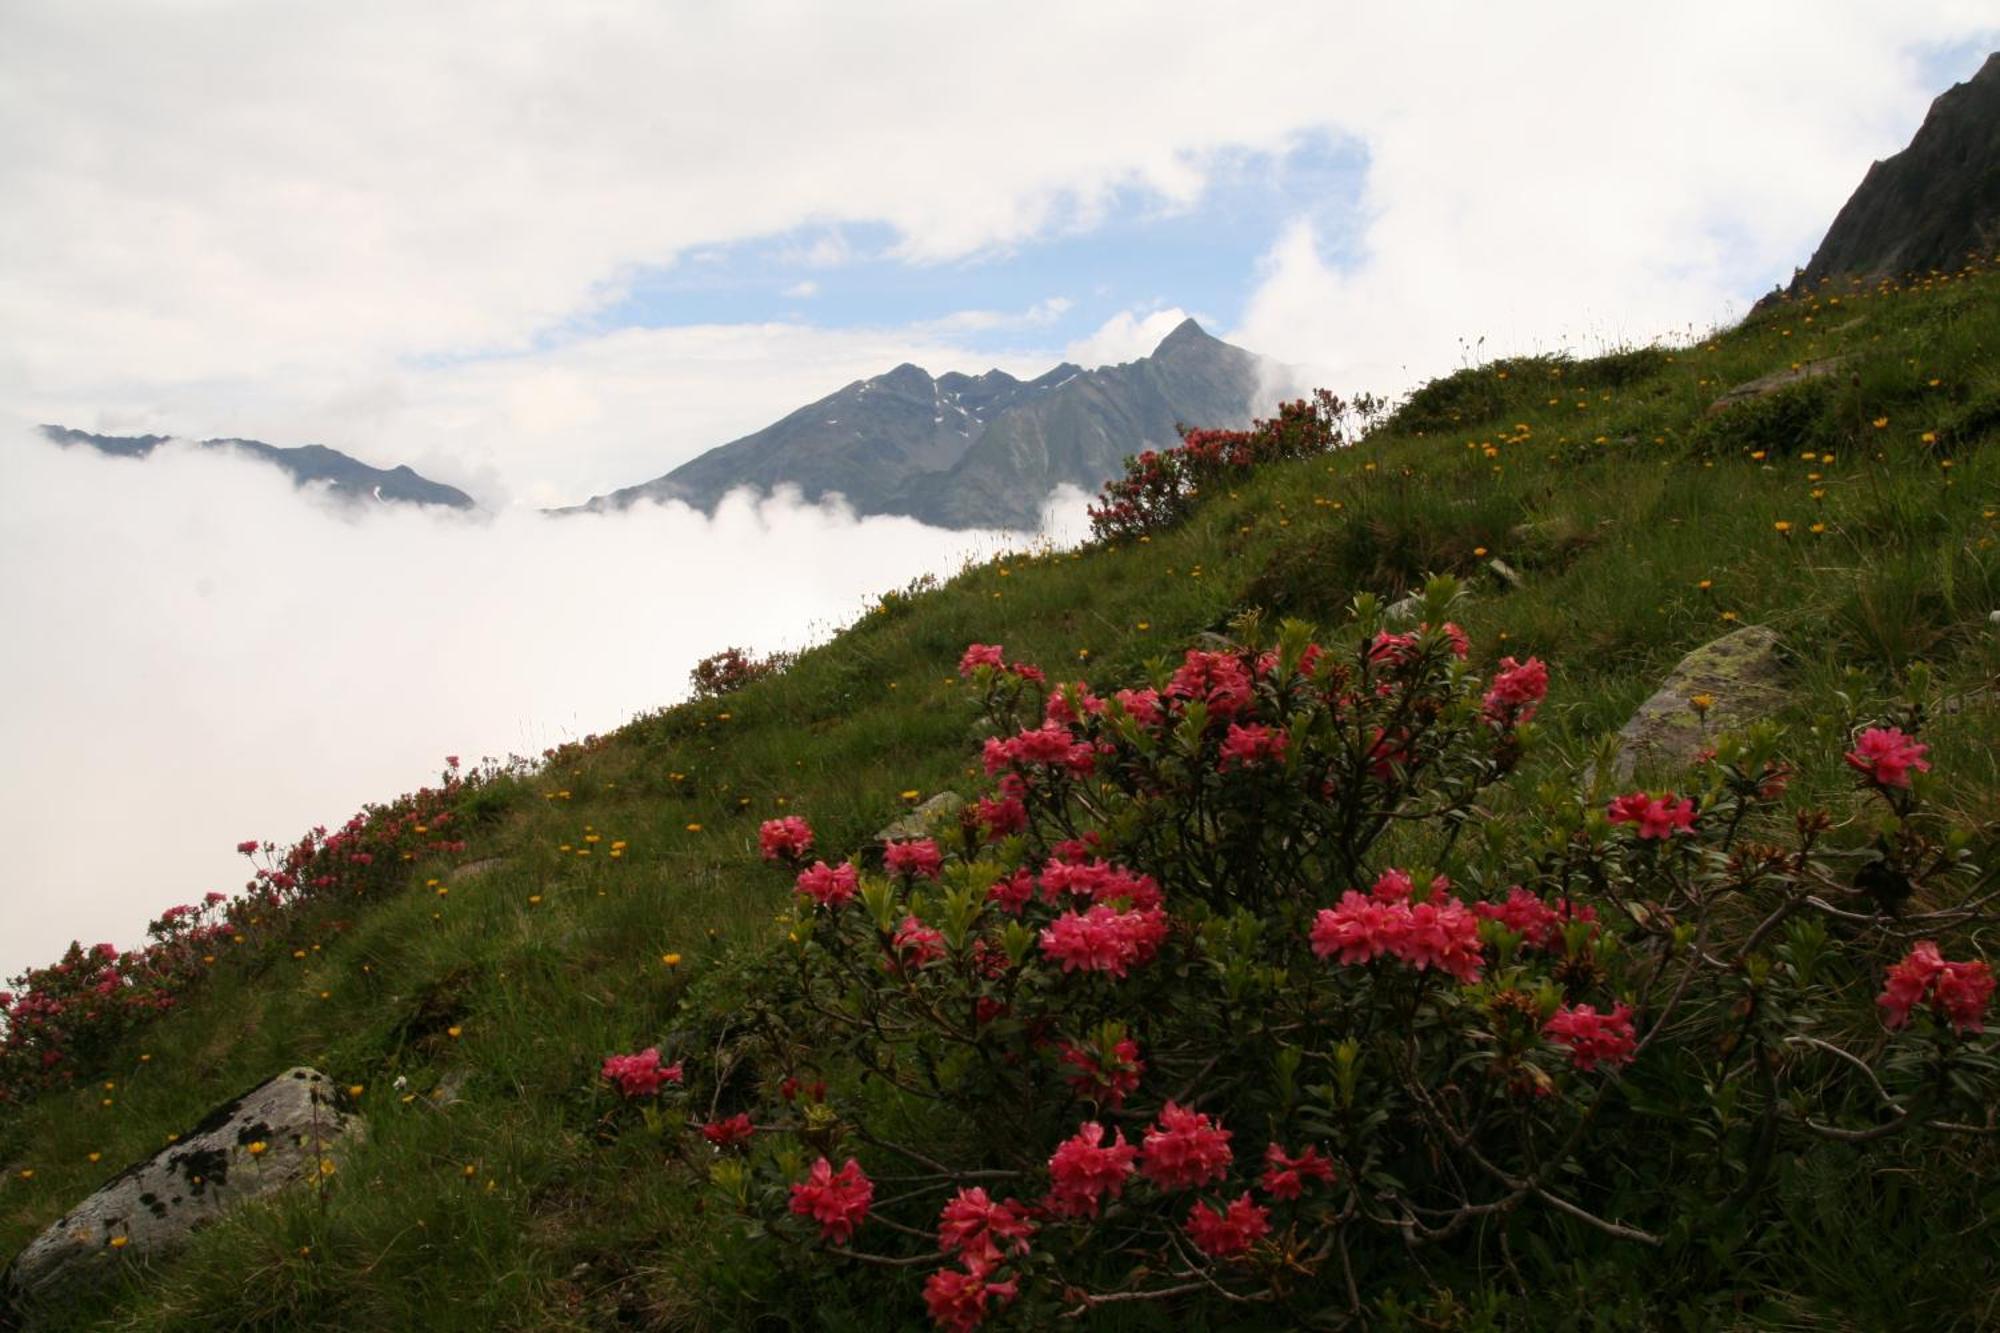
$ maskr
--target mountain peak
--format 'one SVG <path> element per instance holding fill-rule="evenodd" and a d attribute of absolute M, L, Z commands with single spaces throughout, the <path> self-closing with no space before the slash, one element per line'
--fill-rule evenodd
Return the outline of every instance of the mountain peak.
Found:
<path fill-rule="evenodd" d="M 1206 332 L 1193 317 L 1188 317 L 1173 329 L 1156 347 L 1153 355 L 1158 356 L 1174 350 L 1214 344 L 1218 341 Z"/>
<path fill-rule="evenodd" d="M 1866 283 L 1932 271 L 1957 272 L 1972 254 L 1986 258 L 2000 243 L 2000 53 L 1993 53 L 1972 77 L 1938 95 L 1906 149 L 1874 164 L 1836 217 L 1805 269 L 1798 271 L 1786 291 L 1796 299 L 1835 279 Z"/>

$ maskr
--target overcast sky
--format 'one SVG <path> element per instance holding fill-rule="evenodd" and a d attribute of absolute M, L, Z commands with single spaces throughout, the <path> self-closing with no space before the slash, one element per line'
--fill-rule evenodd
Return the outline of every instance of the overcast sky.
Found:
<path fill-rule="evenodd" d="M 1032 374 L 1065 357 L 1093 364 L 1142 356 L 1184 314 L 1337 390 L 1396 390 L 1476 355 L 1607 346 L 1726 322 L 1803 261 L 1870 162 L 1906 144 L 1930 100 L 2000 43 L 1991 2 L 1545 5 L 1056 3 L 618 4 L 12 0 L 0 8 L 0 678 L 9 703 L 0 837 L 97 841 L 108 817 L 169 834 L 116 872 L 50 853 L 0 884 L 0 971 L 83 935 L 215 885 L 205 847 L 294 832 L 424 779 L 441 753 L 514 749 L 609 725 L 678 691 L 687 661 L 728 641 L 795 642 L 851 613 L 863 594 L 962 558 L 968 539 L 783 504 L 716 522 L 665 510 L 551 536 L 526 510 L 632 484 L 894 363 Z M 46 421 L 89 429 L 322 443 L 466 487 L 498 516 L 471 524 L 410 515 L 343 519 L 230 461 L 177 456 L 133 466 L 57 455 L 25 428 Z M 297 786 L 243 776 L 277 743 Z M 77 925 L 47 912 L 43 885 L 59 873 Z"/>

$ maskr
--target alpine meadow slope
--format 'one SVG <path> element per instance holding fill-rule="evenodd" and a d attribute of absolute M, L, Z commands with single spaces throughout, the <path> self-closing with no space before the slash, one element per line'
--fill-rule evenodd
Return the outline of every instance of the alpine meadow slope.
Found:
<path fill-rule="evenodd" d="M 1987 261 L 1906 282 L 1829 283 L 1688 344 L 1486 363 L 1430 383 L 1354 444 L 1231 469 L 1227 448 L 1173 519 L 1073 551 L 1024 550 L 891 594 L 829 643 L 527 767 L 462 768 L 328 836 L 250 846 L 251 892 L 162 922 L 157 957 L 117 963 L 148 1004 L 99 1016 L 86 952 L 28 982 L 77 1040 L 38 1044 L 17 995 L 0 1072 L 0 1254 L 17 1252 L 90 1192 L 242 1090 L 300 1063 L 328 1073 L 368 1133 L 315 1182 L 243 1207 L 156 1263 L 107 1238 L 92 1283 L 13 1317 L 47 1328 L 1042 1328 L 1074 1313 L 1101 1328 L 1988 1326 L 2000 1269 L 1995 1039 L 1982 1031 L 2000 790 L 2000 278 Z M 1780 641 L 1784 704 L 1700 758 L 1613 784 L 1607 742 L 1687 652 L 1751 624 Z M 949 791 L 966 806 L 885 850 L 880 829 Z M 1777 388 L 1716 409 L 1730 389 L 1775 375 Z"/>

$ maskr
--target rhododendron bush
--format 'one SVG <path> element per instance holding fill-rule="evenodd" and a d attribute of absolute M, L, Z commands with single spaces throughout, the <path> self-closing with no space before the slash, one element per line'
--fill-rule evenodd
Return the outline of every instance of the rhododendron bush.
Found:
<path fill-rule="evenodd" d="M 991 728 L 979 754 L 989 787 L 928 839 L 902 839 L 831 864 L 800 816 L 767 825 L 762 849 L 796 885 L 783 946 L 715 1049 L 687 1051 L 685 1100 L 744 1118 L 687 1146 L 751 1229 L 864 1271 L 910 1274 L 935 1325 L 953 1330 L 1145 1302 L 1254 1308 L 1269 1327 L 1362 1307 L 1416 1263 L 1492 1261 L 1495 1244 L 1677 1247 L 1703 1231 L 1706 1208 L 1744 1205 L 1797 1144 L 1991 1132 L 1992 1061 L 1982 1028 L 1994 982 L 1972 939 L 1994 914 L 1962 842 L 1922 813 L 1922 744 L 1900 725 L 1856 741 L 1857 810 L 1877 836 L 1864 850 L 1823 811 L 1787 811 L 1774 731 L 1725 740 L 1679 791 L 1511 790 L 1550 680 L 1534 658 L 1479 672 L 1448 614 L 1454 586 L 1435 580 L 1421 628 L 1390 634 L 1360 604 L 1355 627 L 1319 642 L 1305 624 L 1238 621 L 1236 641 L 1197 648 L 1134 681 L 1059 684 L 991 644 L 968 648 L 961 669 Z M 1871 887 L 1888 877 L 1905 886 L 1893 905 Z"/>
<path fill-rule="evenodd" d="M 413 864 L 445 863 L 467 851 L 461 811 L 519 766 L 489 763 L 467 772 L 451 755 L 438 782 L 358 812 L 338 828 L 314 827 L 288 848 L 250 838 L 235 847 L 251 864 L 251 876 L 237 895 L 209 892 L 197 903 L 170 906 L 148 926 L 149 943 L 125 952 L 110 944 L 72 945 L 60 962 L 15 976 L 0 993 L 0 1106 L 25 1101 L 40 1090 L 87 1078 L 120 1040 L 178 1006 L 225 957 L 289 948 L 294 932 L 342 928 L 358 901 L 399 891 L 409 885 Z"/>
<path fill-rule="evenodd" d="M 1089 512 L 1093 536 L 1102 539 L 1135 537 L 1171 526 L 1191 513 L 1203 490 L 1239 477 L 1264 464 L 1322 454 L 1345 443 L 1350 423 L 1365 431 L 1383 412 L 1387 404 L 1365 393 L 1350 403 L 1321 388 L 1310 398 L 1283 403 L 1275 417 L 1256 421 L 1248 430 L 1182 429 L 1180 443 L 1162 450 L 1146 450 L 1126 460 L 1124 474 L 1107 482 Z"/>

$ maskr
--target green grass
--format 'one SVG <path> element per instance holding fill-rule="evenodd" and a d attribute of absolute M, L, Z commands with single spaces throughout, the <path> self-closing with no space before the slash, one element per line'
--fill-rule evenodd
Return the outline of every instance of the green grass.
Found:
<path fill-rule="evenodd" d="M 858 1302 L 828 1268 L 790 1269 L 767 1246 L 717 1254 L 699 1186 L 641 1134 L 607 1134 L 596 1066 L 607 1053 L 693 1036 L 755 1009 L 748 962 L 768 943 L 787 885 L 756 857 L 757 822 L 783 812 L 808 814 L 829 851 L 859 844 L 917 793 L 977 786 L 972 704 L 951 676 L 966 642 L 1003 642 L 1011 658 L 1115 688 L 1250 606 L 1335 622 L 1358 592 L 1396 597 L 1431 572 L 1457 572 L 1476 588 L 1461 617 L 1479 662 L 1536 652 L 1554 666 L 1544 745 L 1516 786 L 1557 778 L 1624 718 L 1683 653 L 1738 623 L 1776 626 L 1794 659 L 1787 753 L 1802 766 L 1796 799 L 1856 809 L 1839 757 L 1849 730 L 1893 699 L 1911 662 L 1931 663 L 1944 709 L 1927 738 L 1967 825 L 2000 815 L 2000 637 L 1987 621 L 2000 593 L 2000 276 L 1979 275 L 1922 290 L 1774 310 L 1712 340 L 1585 361 L 1515 360 L 1440 380 L 1365 444 L 1328 459 L 1276 467 L 1208 500 L 1184 528 L 1117 548 L 999 557 L 932 589 L 900 594 L 782 674 L 720 701 L 680 706 L 635 722 L 563 767 L 500 786 L 466 856 L 503 862 L 441 897 L 426 885 L 443 866 L 413 866 L 409 893 L 299 925 L 298 946 L 225 957 L 202 994 L 128 1045 L 96 1081 L 0 1114 L 0 1253 L 10 1253 L 124 1164 L 149 1153 L 225 1097 L 302 1061 L 360 1088 L 370 1133 L 328 1189 L 242 1210 L 168 1263 L 141 1270 L 63 1312 L 74 1325 L 126 1329 L 334 1326 L 345 1328 L 904 1327 L 916 1301 Z M 1906 1321 L 1895 1286 L 1911 1263 L 1939 1272 L 1949 1231 L 1966 1280 L 1925 1291 L 1924 1324 L 1971 1327 L 1987 1318 L 2000 1200 L 1977 1195 L 1990 1149 L 1914 1157 L 1859 1228 L 1828 1214 L 1853 1187 L 1832 1153 L 1785 1167 L 1786 1234 L 1748 1238 L 1716 1263 L 1717 1287 L 1675 1314 L 1636 1307 L 1614 1261 L 1587 1240 L 1534 1270 L 1558 1275 L 1537 1306 L 1503 1283 L 1476 1297 L 1408 1293 L 1409 1327 L 1588 1327 L 1599 1317 L 1832 1328 Z M 1703 415 L 1722 390 L 1793 363 L 1841 357 L 1839 374 L 1721 417 Z M 1483 572 L 1493 556 L 1523 571 L 1526 587 L 1512 592 Z M 1915 1179 L 1944 1193 L 1910 1198 Z"/>

